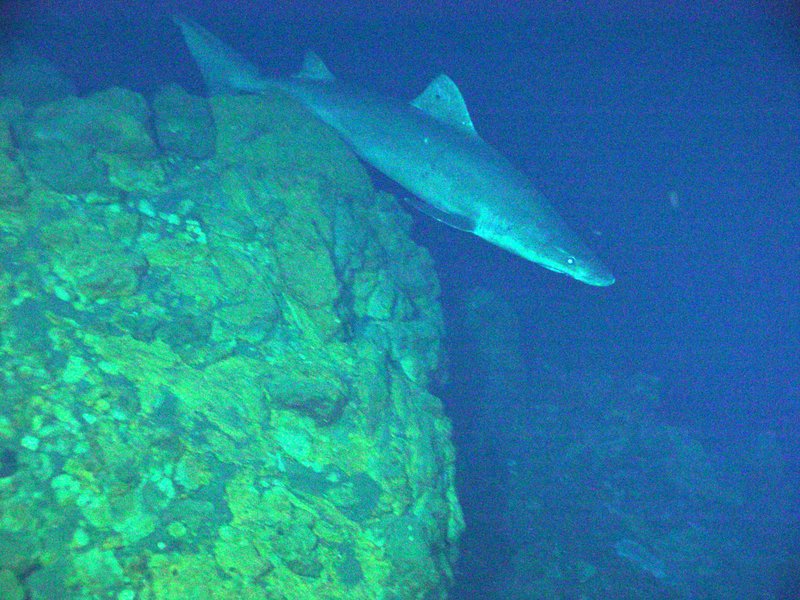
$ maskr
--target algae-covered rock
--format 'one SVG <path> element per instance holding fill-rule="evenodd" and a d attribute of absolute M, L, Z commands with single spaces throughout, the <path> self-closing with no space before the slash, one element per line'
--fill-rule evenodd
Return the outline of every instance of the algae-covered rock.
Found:
<path fill-rule="evenodd" d="M 265 387 L 271 401 L 281 408 L 288 408 L 310 417 L 319 425 L 327 425 L 339 419 L 351 393 L 347 381 L 332 368 L 326 368 L 327 357 L 321 358 L 312 356 L 299 363 L 289 357 L 279 368 L 268 374 Z"/>
<path fill-rule="evenodd" d="M 255 179 L 269 178 L 275 188 L 309 180 L 330 189 L 332 193 L 344 196 L 359 196 L 372 193 L 372 187 L 368 177 L 356 158 L 330 128 L 314 118 L 295 101 L 279 92 L 268 91 L 256 96 L 217 96 L 209 99 L 216 126 L 216 141 L 217 157 L 222 164 L 236 164 Z"/>
<path fill-rule="evenodd" d="M 22 170 L 13 159 L 11 154 L 0 146 L 0 205 L 10 208 L 20 205 L 24 200 L 28 192 L 28 187 L 26 179 Z M 4 123 L 0 122 L 0 136 L 2 136 L 2 131 L 7 129 Z"/>
<path fill-rule="evenodd" d="M 153 108 L 156 132 L 160 146 L 167 152 L 172 152 L 189 158 L 202 159 L 211 157 L 215 150 L 215 131 L 213 118 L 205 99 L 190 95 L 178 85 L 169 85 L 159 90 L 153 101 Z"/>
<path fill-rule="evenodd" d="M 131 171 L 141 170 L 145 187 L 151 187 L 164 178 L 153 174 L 153 167 L 149 160 L 155 158 L 156 146 L 149 134 L 147 122 L 150 112 L 146 102 L 139 94 L 119 88 L 112 88 L 84 98 L 70 96 L 41 106 L 26 116 L 15 121 L 14 128 L 21 148 L 35 174 L 57 191 L 65 193 L 83 193 L 106 190 L 121 180 L 127 191 L 136 188 Z"/>
<path fill-rule="evenodd" d="M 0 572 L 0 597 L 9 600 L 24 600 L 25 594 L 25 590 L 14 573 L 6 569 L 2 569 Z"/>
<path fill-rule="evenodd" d="M 33 107 L 53 101 L 75 93 L 75 86 L 50 62 L 37 54 L 29 47 L 19 42 L 11 41 L 0 44 L 0 95 L 19 98 L 27 107 Z"/>
<path fill-rule="evenodd" d="M 85 223 L 71 216 L 51 222 L 40 229 L 39 237 L 43 252 L 52 258 L 52 272 L 62 283 L 53 283 L 53 288 L 61 299 L 99 300 L 133 295 L 147 270 L 147 261 L 141 253 L 128 247 L 127 240 L 119 235 L 123 229 L 131 226 L 121 223 L 132 216 L 114 213 L 107 219 Z"/>
<path fill-rule="evenodd" d="M 1 150 L 26 187 L 18 204 L 0 203 L 0 365 L 3 390 L 0 417 L 0 552 L 5 558 L 0 589 L 25 597 L 208 598 L 444 598 L 463 522 L 454 487 L 454 453 L 441 403 L 424 388 L 438 369 L 442 318 L 432 260 L 408 238 L 408 219 L 390 196 L 375 194 L 361 165 L 331 131 L 281 95 L 211 98 L 216 155 L 196 163 L 185 146 L 193 137 L 185 120 L 203 103 L 173 88 L 157 97 L 159 147 L 148 133 L 149 109 L 138 94 L 117 89 L 80 99 L 72 97 L 43 106 L 15 124 L 15 132 Z M 57 164 L 58 151 L 76 170 Z"/>

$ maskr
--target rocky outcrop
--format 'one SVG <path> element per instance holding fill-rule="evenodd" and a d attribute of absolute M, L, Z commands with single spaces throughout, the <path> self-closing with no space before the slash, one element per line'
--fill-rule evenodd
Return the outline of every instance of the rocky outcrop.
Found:
<path fill-rule="evenodd" d="M 463 522 L 454 489 L 454 452 L 440 401 L 425 390 L 438 369 L 442 320 L 431 257 L 408 238 L 409 220 L 392 197 L 375 192 L 362 166 L 330 131 L 282 96 L 195 98 L 173 87 L 157 95 L 153 108 L 138 94 L 116 88 L 84 98 L 68 97 L 9 118 L 14 136 L 0 137 L 1 184 L 11 190 L 0 204 L 0 500 L 0 596 L 156 598 L 444 598 Z"/>

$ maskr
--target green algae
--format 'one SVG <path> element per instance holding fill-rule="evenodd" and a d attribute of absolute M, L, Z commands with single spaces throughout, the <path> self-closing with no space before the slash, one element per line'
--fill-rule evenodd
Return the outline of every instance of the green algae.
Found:
<path fill-rule="evenodd" d="M 453 449 L 440 402 L 423 389 L 438 368 L 442 318 L 431 258 L 408 239 L 408 220 L 391 197 L 375 194 L 364 170 L 338 138 L 281 95 L 213 98 L 209 103 L 172 88 L 156 96 L 157 141 L 149 135 L 150 108 L 141 96 L 118 88 L 80 99 L 68 97 L 15 117 L 14 132 L 0 148 L 18 190 L 12 203 L 0 203 L 0 244 L 8 267 L 0 276 L 0 367 L 5 388 L 0 444 L 13 449 L 14 467 L 0 482 L 0 547 L 7 559 L 0 574 L 0 590 L 31 597 L 206 598 L 444 598 L 462 522 L 453 481 Z M 193 154 L 187 144 L 203 135 L 188 122 L 197 113 L 214 117 L 200 152 Z M 407 538 L 409 522 L 419 530 L 412 544 Z"/>

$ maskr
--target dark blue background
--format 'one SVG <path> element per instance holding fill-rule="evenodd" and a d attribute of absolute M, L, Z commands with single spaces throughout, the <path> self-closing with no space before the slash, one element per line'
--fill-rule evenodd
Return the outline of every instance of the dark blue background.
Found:
<path fill-rule="evenodd" d="M 323 2 L 194 3 L 86 2 L 5 2 L 6 29 L 31 40 L 86 91 L 118 84 L 147 93 L 173 80 L 201 93 L 199 76 L 168 14 L 177 9 L 201 22 L 272 75 L 284 75 L 296 69 L 305 48 L 315 48 L 336 75 L 399 97 L 414 97 L 438 72 L 446 72 L 459 84 L 480 134 L 526 171 L 566 218 L 610 265 L 618 281 L 610 288 L 591 288 L 539 268 L 470 236 L 418 215 L 415 236 L 436 257 L 446 306 L 456 305 L 469 289 L 481 285 L 509 301 L 520 318 L 522 342 L 531 359 L 569 369 L 592 368 L 620 374 L 642 371 L 660 376 L 665 390 L 659 417 L 667 422 L 686 425 L 720 449 L 768 430 L 776 435 L 795 471 L 800 463 L 800 352 L 800 26 L 790 3 L 763 6 L 737 3 L 726 12 L 695 2 L 662 10 L 657 4 L 594 4 L 580 11 L 558 8 L 558 3 L 526 3 L 525 11 L 501 4 L 461 3 L 424 10 L 371 3 Z"/>
<path fill-rule="evenodd" d="M 676 420 L 790 429 L 798 408 L 798 279 L 800 271 L 800 48 L 797 20 L 780 6 L 764 11 L 741 3 L 729 11 L 599 5 L 578 11 L 533 2 L 528 10 L 502 8 L 490 11 L 478 2 L 432 9 L 386 8 L 379 3 L 318 2 L 203 3 L 89 2 L 65 1 L 5 3 L 15 33 L 24 33 L 86 90 L 117 84 L 146 92 L 174 79 L 200 92 L 201 82 L 168 16 L 175 8 L 201 21 L 271 74 L 284 74 L 296 68 L 304 47 L 314 47 L 339 76 L 397 96 L 412 97 L 442 70 L 460 85 L 480 133 L 529 173 L 572 225 L 603 255 L 618 277 L 612 289 L 597 290 L 554 276 L 477 240 L 419 218 L 419 239 L 436 253 L 442 277 L 456 288 L 476 284 L 502 288 L 526 315 L 552 328 L 551 350 L 567 362 L 602 361 L 608 369 L 644 370 L 662 375 L 667 386 L 666 413 Z M 678 193 L 679 209 L 670 206 L 671 191 Z"/>

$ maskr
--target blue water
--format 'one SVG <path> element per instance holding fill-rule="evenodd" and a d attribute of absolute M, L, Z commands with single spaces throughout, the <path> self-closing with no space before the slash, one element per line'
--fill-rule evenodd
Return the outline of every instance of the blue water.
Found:
<path fill-rule="evenodd" d="M 480 3 L 426 10 L 318 2 L 202 3 L 60 2 L 5 2 L 6 32 L 28 40 L 86 92 L 118 84 L 147 94 L 172 80 L 199 94 L 203 85 L 168 15 L 176 8 L 203 23 L 269 73 L 283 75 L 295 69 L 305 47 L 314 48 L 337 76 L 394 96 L 412 98 L 440 71 L 459 84 L 479 133 L 524 170 L 614 271 L 617 282 L 610 288 L 594 289 L 537 267 L 471 236 L 414 213 L 415 239 L 435 256 L 448 322 L 449 381 L 437 389 L 454 423 L 467 532 L 453 597 L 546 597 L 549 589 L 518 581 L 527 567 L 531 580 L 563 583 L 555 592 L 568 599 L 582 581 L 598 580 L 597 598 L 625 579 L 637 582 L 642 598 L 790 598 L 799 592 L 800 352 L 800 24 L 797 14 L 778 4 L 765 9 L 745 4 L 727 14 L 708 8 L 566 10 L 548 6 L 487 12 Z M 548 575 L 542 565 L 555 563 L 566 553 L 597 569 Z M 379 186 L 402 195 L 395 185 L 376 175 Z M 725 586 L 712 580 L 728 570 Z"/>

